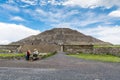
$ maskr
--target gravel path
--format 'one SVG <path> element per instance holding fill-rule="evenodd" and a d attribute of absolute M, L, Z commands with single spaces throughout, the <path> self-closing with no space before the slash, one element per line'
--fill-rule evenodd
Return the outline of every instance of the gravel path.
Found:
<path fill-rule="evenodd" d="M 120 63 L 112 63 L 102 62 L 94 61 L 84 60 L 68 56 L 63 53 L 59 53 L 55 55 L 46 59 L 30 62 L 31 61 L 19 60 L 0 60 L 0 80 L 120 80 Z"/>

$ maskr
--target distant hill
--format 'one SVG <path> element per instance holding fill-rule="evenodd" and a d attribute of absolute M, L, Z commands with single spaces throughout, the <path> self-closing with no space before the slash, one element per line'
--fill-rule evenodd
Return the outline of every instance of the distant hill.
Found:
<path fill-rule="evenodd" d="M 67 45 L 92 45 L 90 44 L 95 45 L 111 45 L 111 43 L 105 42 L 95 38 L 91 36 L 88 36 L 79 32 L 78 31 L 67 28 L 53 28 L 55 29 L 48 30 L 41 33 L 37 35 L 31 36 L 16 42 L 11 43 L 11 44 L 26 45 L 26 44 L 29 45 L 33 45 L 48 44 L 53 44 L 58 45 L 62 44 Z"/>

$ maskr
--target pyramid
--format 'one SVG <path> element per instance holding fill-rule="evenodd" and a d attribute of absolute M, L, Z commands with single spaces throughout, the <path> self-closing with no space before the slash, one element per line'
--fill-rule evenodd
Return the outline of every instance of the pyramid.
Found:
<path fill-rule="evenodd" d="M 78 30 L 74 30 L 67 28 L 53 28 L 55 29 L 48 30 L 41 33 L 37 35 L 31 36 L 16 42 L 11 43 L 11 44 L 26 45 L 26 44 L 31 45 L 37 45 L 46 44 L 50 44 L 61 45 L 59 44 L 68 45 L 109 45 L 112 43 L 105 42 L 95 38 L 91 36 L 89 36 L 77 31 Z"/>
<path fill-rule="evenodd" d="M 23 52 L 26 52 L 29 48 L 32 52 L 35 49 L 39 50 L 41 52 L 49 52 L 64 51 L 62 47 L 61 49 L 61 46 L 73 46 L 71 47 L 75 48 L 73 47 L 77 45 L 78 46 L 86 45 L 85 46 L 102 45 L 111 45 L 111 43 L 105 42 L 95 38 L 91 36 L 86 35 L 81 33 L 76 30 L 74 30 L 67 28 L 53 28 L 55 29 L 48 30 L 41 33 L 40 34 L 31 36 L 23 39 L 16 42 L 11 43 L 11 45 L 20 45 L 22 46 L 20 50 Z"/>

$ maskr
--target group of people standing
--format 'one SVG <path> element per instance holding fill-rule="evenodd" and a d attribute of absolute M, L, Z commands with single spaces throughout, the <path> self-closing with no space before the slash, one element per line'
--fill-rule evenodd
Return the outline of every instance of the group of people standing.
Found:
<path fill-rule="evenodd" d="M 33 49 L 35 50 L 31 53 L 31 51 L 29 50 L 27 50 L 26 55 L 26 60 L 37 60 L 38 59 L 38 55 L 39 53 L 37 49 Z"/>

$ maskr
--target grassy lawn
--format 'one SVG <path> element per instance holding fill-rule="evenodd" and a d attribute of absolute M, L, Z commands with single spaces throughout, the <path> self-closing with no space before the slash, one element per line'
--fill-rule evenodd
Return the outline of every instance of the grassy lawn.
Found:
<path fill-rule="evenodd" d="M 0 58 L 18 58 L 26 56 L 25 55 L 25 53 L 0 53 Z"/>
<path fill-rule="evenodd" d="M 71 56 L 83 59 L 90 60 L 95 60 L 107 62 L 120 62 L 120 57 L 118 57 L 110 55 L 99 55 L 89 54 L 85 54 L 81 53 L 83 54 L 72 54 L 68 55 Z"/>

